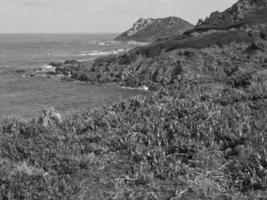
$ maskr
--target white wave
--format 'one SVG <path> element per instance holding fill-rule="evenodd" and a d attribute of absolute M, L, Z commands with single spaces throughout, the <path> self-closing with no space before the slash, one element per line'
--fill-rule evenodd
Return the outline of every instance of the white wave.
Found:
<path fill-rule="evenodd" d="M 145 46 L 151 43 L 149 42 L 144 42 L 130 41 L 125 42 L 129 45 L 143 46 Z"/>
<path fill-rule="evenodd" d="M 97 45 L 104 46 L 117 45 L 121 44 L 122 43 L 113 40 L 111 41 L 105 41 L 97 42 Z"/>
<path fill-rule="evenodd" d="M 43 65 L 40 70 L 42 72 L 55 72 L 56 70 L 56 68 L 50 65 Z"/>
<path fill-rule="evenodd" d="M 137 87 L 139 88 L 127 87 L 124 86 L 120 88 L 131 90 L 138 90 L 149 91 L 149 87 L 145 86 Z"/>
<path fill-rule="evenodd" d="M 99 42 L 98 45 L 105 46 L 107 44 L 104 42 Z"/>
<path fill-rule="evenodd" d="M 143 86 L 141 87 L 137 88 L 141 90 L 148 91 L 149 89 L 149 87 L 145 86 Z"/>
<path fill-rule="evenodd" d="M 126 49 L 115 49 L 117 50 L 107 51 L 94 51 L 89 53 L 85 53 L 77 54 L 77 56 L 100 56 L 113 55 L 125 52 L 128 50 Z"/>

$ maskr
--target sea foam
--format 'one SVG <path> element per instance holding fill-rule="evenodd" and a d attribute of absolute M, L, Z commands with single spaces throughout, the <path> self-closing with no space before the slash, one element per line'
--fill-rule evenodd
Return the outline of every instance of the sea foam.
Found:
<path fill-rule="evenodd" d="M 40 70 L 42 72 L 55 72 L 56 68 L 50 65 L 43 65 Z"/>
<path fill-rule="evenodd" d="M 113 55 L 125 52 L 128 50 L 126 49 L 115 49 L 117 50 L 107 51 L 95 51 L 88 53 L 83 53 L 77 55 L 81 56 L 100 56 Z"/>

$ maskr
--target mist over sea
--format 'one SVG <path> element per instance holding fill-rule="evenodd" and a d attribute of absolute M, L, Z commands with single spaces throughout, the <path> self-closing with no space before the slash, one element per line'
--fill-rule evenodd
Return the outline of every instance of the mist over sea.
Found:
<path fill-rule="evenodd" d="M 42 109 L 47 109 L 53 106 L 64 114 L 70 114 L 88 108 L 96 108 L 108 102 L 118 101 L 123 98 L 138 94 L 147 94 L 139 90 L 129 90 L 121 88 L 117 85 L 104 86 L 82 83 L 77 81 L 71 82 L 64 82 L 57 78 L 37 77 L 29 77 L 24 75 L 31 70 L 44 68 L 51 62 L 69 60 L 73 59 L 80 60 L 93 60 L 99 56 L 119 53 L 130 49 L 136 47 L 136 44 L 123 43 L 112 41 L 116 34 L 0 34 L 0 121 L 8 116 L 13 115 L 27 119 L 39 116 Z"/>

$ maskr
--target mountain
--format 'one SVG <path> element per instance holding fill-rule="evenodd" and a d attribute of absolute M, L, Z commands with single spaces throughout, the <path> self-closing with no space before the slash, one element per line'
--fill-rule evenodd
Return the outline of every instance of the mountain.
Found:
<path fill-rule="evenodd" d="M 192 28 L 193 28 L 193 25 L 186 21 L 180 18 L 176 17 L 169 17 L 165 18 L 161 18 L 155 19 L 151 18 L 145 19 L 146 18 L 141 18 L 132 26 L 133 27 L 119 36 L 114 40 L 123 41 L 138 41 L 140 42 L 153 41 L 159 38 L 182 34 L 183 32 Z"/>

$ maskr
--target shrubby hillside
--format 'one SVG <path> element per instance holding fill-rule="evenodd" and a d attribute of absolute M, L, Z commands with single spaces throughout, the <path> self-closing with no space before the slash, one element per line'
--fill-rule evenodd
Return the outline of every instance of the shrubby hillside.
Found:
<path fill-rule="evenodd" d="M 0 126 L 0 199 L 71 199 L 83 200 L 88 199 L 105 199 L 198 200 L 262 200 L 267 198 L 267 54 L 265 1 L 240 0 L 242 16 L 228 20 L 237 24 L 233 26 L 218 24 L 214 25 L 218 18 L 212 16 L 192 30 L 183 35 L 162 39 L 144 47 L 140 47 L 121 55 L 98 58 L 92 65 L 86 62 L 70 61 L 63 63 L 52 63 L 56 68 L 56 72 L 83 81 L 107 83 L 115 82 L 134 87 L 146 85 L 155 92 L 149 97 L 136 96 L 115 104 L 110 104 L 98 110 L 90 110 L 68 117 L 62 121 L 51 119 L 45 127 L 41 119 L 28 122 L 12 118 L 3 121 Z M 225 17 L 237 16 L 236 5 L 225 11 Z"/>
<path fill-rule="evenodd" d="M 1 123 L 0 142 L 0 169 L 1 199 L 159 199 L 266 199 L 267 157 L 266 153 L 267 95 L 266 85 L 259 76 L 254 78 L 242 78 L 229 81 L 228 86 L 203 84 L 199 81 L 182 82 L 178 90 L 169 90 L 163 89 L 150 98 L 134 97 L 116 104 L 108 105 L 101 110 L 93 110 L 71 116 L 60 123 L 53 122 L 50 126 L 45 127 L 37 121 L 25 122 L 14 119 L 9 119 Z"/>
<path fill-rule="evenodd" d="M 222 23 L 213 15 L 205 21 L 183 35 L 175 36 L 168 38 L 158 40 L 152 44 L 134 49 L 126 53 L 98 58 L 93 64 L 85 62 L 76 62 L 73 64 L 67 63 L 51 64 L 57 67 L 58 73 L 71 74 L 72 78 L 84 81 L 93 82 L 119 82 L 125 85 L 133 86 L 148 85 L 152 89 L 159 86 L 173 85 L 173 83 L 190 74 L 195 74 L 196 68 L 206 69 L 205 73 L 216 73 L 222 75 L 223 68 L 234 68 L 238 66 L 240 68 L 251 63 L 251 68 L 265 66 L 266 51 L 267 23 L 266 7 L 264 3 L 252 4 L 253 5 L 250 11 L 245 11 L 242 18 L 236 21 L 232 21 L 229 13 L 234 16 L 235 7 L 240 4 L 243 5 L 246 1 L 249 5 L 250 1 L 241 0 L 231 8 L 227 9 L 223 14 L 218 13 L 217 15 L 223 15 L 225 19 L 229 19 L 232 23 Z M 224 64 L 225 59 L 229 62 Z M 252 61 L 250 57 L 256 58 Z M 256 2 L 266 2 L 257 0 Z"/>
<path fill-rule="evenodd" d="M 209 17 L 204 20 L 199 20 L 199 21 L 195 28 L 188 32 L 196 31 L 201 32 L 211 30 L 222 30 L 239 27 L 247 25 L 248 26 L 256 23 L 258 24 L 262 23 L 266 23 L 266 17 L 267 13 L 266 11 L 267 1 L 265 0 L 240 0 L 231 7 L 223 12 L 219 12 L 217 11 L 212 13 Z"/>

